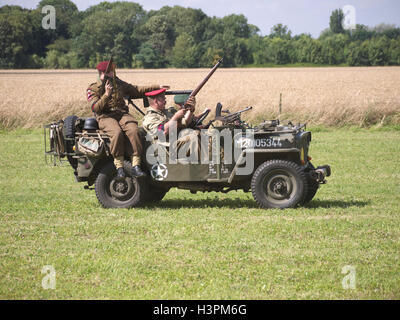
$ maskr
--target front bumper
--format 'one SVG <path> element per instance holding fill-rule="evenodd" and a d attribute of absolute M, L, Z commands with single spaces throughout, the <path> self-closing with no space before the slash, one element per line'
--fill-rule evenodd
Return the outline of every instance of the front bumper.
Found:
<path fill-rule="evenodd" d="M 321 184 L 325 184 L 326 182 L 325 178 L 330 176 L 331 174 L 331 167 L 328 165 L 322 165 L 324 166 L 320 166 L 315 169 L 310 171 L 310 177 L 316 181 Z"/>

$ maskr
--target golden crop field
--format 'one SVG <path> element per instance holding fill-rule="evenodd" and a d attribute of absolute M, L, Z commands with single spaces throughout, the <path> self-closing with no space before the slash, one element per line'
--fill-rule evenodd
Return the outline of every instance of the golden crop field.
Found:
<path fill-rule="evenodd" d="M 284 68 L 218 69 L 196 98 L 199 111 L 207 107 L 214 109 L 217 103 L 221 102 L 224 107 L 236 111 L 252 105 L 254 109 L 246 114 L 245 118 L 254 122 L 264 119 L 273 119 L 278 117 L 280 94 L 282 94 L 282 110 L 281 119 L 305 122 L 315 125 L 321 124 L 331 126 L 352 125 L 363 126 L 393 124 L 400 124 L 400 67 L 328 68 Z M 0 127 L 5 129 L 18 127 L 31 128 L 62 119 L 68 115 L 90 116 L 91 112 L 86 102 L 86 89 L 91 82 L 95 82 L 97 78 L 97 70 L 1 70 L 0 75 Z M 137 85 L 158 84 L 170 85 L 172 90 L 184 90 L 193 89 L 208 73 L 209 69 L 159 69 L 155 70 L 117 70 L 117 75 L 123 80 Z M 168 105 L 172 105 L 172 98 L 168 96 Z M 132 109 L 132 113 L 140 119 L 140 115 Z M 137 105 L 142 105 L 140 100 L 136 100 Z"/>

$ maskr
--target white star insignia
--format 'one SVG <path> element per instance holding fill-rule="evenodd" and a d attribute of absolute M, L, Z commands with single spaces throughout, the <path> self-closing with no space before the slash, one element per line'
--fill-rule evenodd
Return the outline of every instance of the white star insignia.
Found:
<path fill-rule="evenodd" d="M 167 167 L 163 164 L 154 164 L 151 169 L 151 175 L 154 179 L 159 181 L 163 180 L 167 177 L 168 173 Z"/>

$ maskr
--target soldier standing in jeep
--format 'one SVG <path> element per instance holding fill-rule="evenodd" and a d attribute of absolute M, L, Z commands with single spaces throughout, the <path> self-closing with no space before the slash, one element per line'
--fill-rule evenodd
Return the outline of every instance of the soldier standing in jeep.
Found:
<path fill-rule="evenodd" d="M 96 68 L 99 73 L 99 79 L 96 83 L 92 83 L 87 90 L 87 100 L 93 112 L 94 112 L 99 125 L 99 129 L 110 136 L 110 149 L 111 153 L 114 158 L 114 163 L 117 170 L 119 179 L 125 178 L 125 174 L 123 169 L 124 153 L 124 133 L 126 134 L 133 148 L 132 165 L 132 175 L 136 177 L 144 176 L 146 174 L 140 169 L 141 157 L 143 149 L 139 135 L 137 122 L 133 116 L 129 114 L 129 109 L 125 102 L 124 97 L 135 98 L 139 98 L 144 97 L 146 92 L 152 91 L 161 87 L 160 85 L 142 86 L 137 86 L 124 82 L 115 76 L 115 65 L 110 61 L 103 61 L 98 64 Z M 103 80 L 108 79 L 103 87 Z"/>

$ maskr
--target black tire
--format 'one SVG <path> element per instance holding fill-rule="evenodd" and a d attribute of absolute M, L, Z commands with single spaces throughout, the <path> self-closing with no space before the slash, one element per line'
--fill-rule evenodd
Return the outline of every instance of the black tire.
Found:
<path fill-rule="evenodd" d="M 100 171 L 95 183 L 95 190 L 98 200 L 104 208 L 131 208 L 140 206 L 143 202 L 145 191 L 145 183 L 144 179 L 131 178 L 131 165 L 129 161 L 124 161 L 124 170 L 127 177 L 122 181 L 117 181 L 116 179 L 117 172 L 113 162 L 107 163 Z"/>
<path fill-rule="evenodd" d="M 169 190 L 167 189 L 163 189 L 152 186 L 149 186 L 145 197 L 145 201 L 150 202 L 157 202 L 161 201 Z"/>
<path fill-rule="evenodd" d="M 78 117 L 74 115 L 72 115 L 64 119 L 63 132 L 65 144 L 65 151 L 68 153 L 74 153 L 73 148 L 75 144 L 75 140 L 69 140 L 70 138 L 75 139 L 75 124 Z M 77 159 L 72 157 L 71 155 L 67 155 L 67 158 L 71 166 L 75 169 L 76 169 L 78 164 Z"/>
<path fill-rule="evenodd" d="M 303 169 L 300 166 L 293 162 L 284 160 L 271 160 L 263 163 L 257 168 L 253 175 L 251 182 L 251 187 L 253 196 L 258 205 L 263 208 L 291 208 L 295 207 L 303 202 L 306 195 L 307 188 L 307 179 Z"/>
<path fill-rule="evenodd" d="M 320 186 L 318 182 L 315 180 L 311 178 L 309 171 L 313 169 L 315 169 L 313 165 L 310 162 L 307 169 L 306 167 L 305 173 L 307 180 L 307 190 L 305 198 L 303 202 L 302 201 L 302 205 L 309 203 L 314 197 L 318 190 Z"/>

